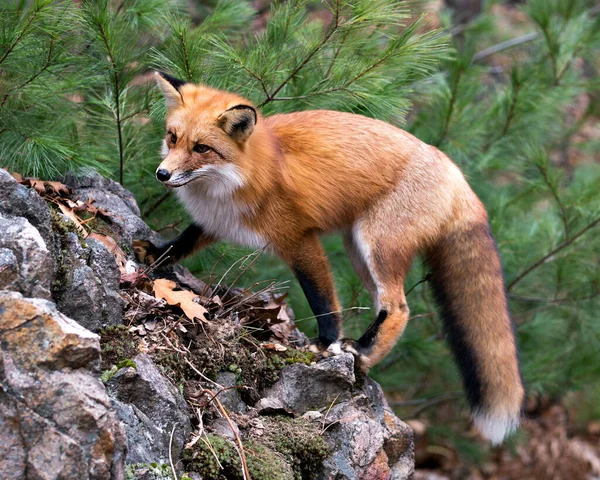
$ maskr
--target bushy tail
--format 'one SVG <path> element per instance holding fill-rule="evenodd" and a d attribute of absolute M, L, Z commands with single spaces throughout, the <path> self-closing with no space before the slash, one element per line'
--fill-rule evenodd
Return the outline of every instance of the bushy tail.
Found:
<path fill-rule="evenodd" d="M 501 266 L 495 243 L 486 219 L 452 227 L 427 255 L 431 270 L 431 283 L 438 302 L 441 307 L 444 327 L 453 353 L 461 372 L 473 419 L 480 432 L 494 444 L 498 444 L 510 433 L 518 427 L 524 394 L 513 327 L 508 311 Z"/>

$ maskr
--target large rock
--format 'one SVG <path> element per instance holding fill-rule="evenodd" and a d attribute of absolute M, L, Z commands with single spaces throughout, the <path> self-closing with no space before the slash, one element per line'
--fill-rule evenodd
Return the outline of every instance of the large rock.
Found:
<path fill-rule="evenodd" d="M 414 446 L 412 429 L 397 418 L 389 407 L 379 384 L 367 377 L 362 386 L 357 385 L 354 373 L 354 357 L 348 353 L 325 359 L 313 365 L 293 364 L 283 369 L 276 384 L 264 393 L 264 397 L 255 405 L 261 414 L 282 413 L 303 414 L 304 418 L 322 425 L 323 434 L 331 453 L 324 462 L 317 478 L 324 480 L 339 480 L 382 479 L 404 480 L 410 478 L 414 470 Z"/>
<path fill-rule="evenodd" d="M 102 384 L 97 377 L 100 357 L 99 338 L 56 310 L 55 305 L 45 300 L 24 298 L 20 293 L 0 291 L 0 312 L 2 320 L 0 327 L 0 439 L 0 478 L 13 480 L 38 479 L 124 479 L 125 437 Z"/>
<path fill-rule="evenodd" d="M 28 296 L 50 299 L 52 286 L 54 279 L 54 262 L 44 240 L 37 229 L 26 219 L 22 217 L 8 217 L 0 212 L 0 289 L 14 290 Z"/>
<path fill-rule="evenodd" d="M 107 326 L 121 324 L 124 302 L 119 293 L 120 273 L 113 255 L 107 249 L 103 243 L 91 238 L 86 239 L 83 246 L 78 236 L 72 232 L 63 233 L 61 239 L 62 247 L 60 259 L 60 283 L 54 292 L 58 308 L 62 312 L 75 320 L 88 329 L 95 332 Z"/>
<path fill-rule="evenodd" d="M 302 414 L 310 410 L 316 410 L 327 407 L 334 402 L 345 400 L 351 397 L 351 390 L 355 382 L 354 367 L 354 357 L 348 353 L 325 359 L 315 365 L 310 366 L 302 363 L 296 363 L 287 367 L 280 372 L 278 381 L 263 394 L 263 398 L 257 403 L 257 408 L 275 409 L 275 406 L 280 405 L 285 409 L 297 414 Z"/>
<path fill-rule="evenodd" d="M 24 217 L 38 230 L 44 241 L 48 250 L 54 253 L 55 241 L 55 237 L 52 228 L 52 219 L 49 207 L 43 199 L 32 189 L 26 187 L 18 183 L 6 170 L 0 169 L 0 212 L 10 217 Z"/>
<path fill-rule="evenodd" d="M 108 382 L 107 389 L 121 420 L 125 426 L 129 448 L 127 463 L 169 463 L 169 444 L 173 432 L 172 451 L 172 458 L 178 459 L 186 440 L 191 432 L 191 410 L 177 388 L 165 379 L 148 355 L 140 354 L 132 359 L 136 367 L 121 368 Z"/>
<path fill-rule="evenodd" d="M 140 211 L 133 195 L 119 184 L 96 173 L 84 176 L 67 175 L 65 183 L 73 189 L 74 197 L 84 202 L 92 197 L 95 206 L 104 210 L 110 214 L 111 220 L 118 228 L 119 241 L 124 242 L 131 245 L 133 239 L 144 239 L 160 243 L 161 237 L 150 229 L 140 217 Z"/>

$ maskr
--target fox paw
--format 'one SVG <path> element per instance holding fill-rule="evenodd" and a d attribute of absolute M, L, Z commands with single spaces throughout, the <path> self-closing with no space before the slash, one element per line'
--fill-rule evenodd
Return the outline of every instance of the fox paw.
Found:
<path fill-rule="evenodd" d="M 341 348 L 344 352 L 351 353 L 355 357 L 355 361 L 360 368 L 364 373 L 367 373 L 371 366 L 370 360 L 367 353 L 364 348 L 359 345 L 358 342 L 352 339 L 345 338 L 341 340 Z"/>
<path fill-rule="evenodd" d="M 149 265 L 154 264 L 161 254 L 161 250 L 149 241 L 141 240 L 134 240 L 132 244 L 135 255 L 139 262 Z"/>
<path fill-rule="evenodd" d="M 334 342 L 327 345 L 327 344 L 319 339 L 313 339 L 308 348 L 310 352 L 317 354 L 321 358 L 325 358 L 333 356 L 339 355 L 343 352 L 339 341 Z"/>

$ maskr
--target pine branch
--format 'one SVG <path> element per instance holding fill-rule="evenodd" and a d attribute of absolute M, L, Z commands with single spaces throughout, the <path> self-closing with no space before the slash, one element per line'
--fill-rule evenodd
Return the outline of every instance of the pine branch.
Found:
<path fill-rule="evenodd" d="M 266 96 L 268 97 L 257 107 L 261 108 L 275 99 L 276 95 L 291 81 L 318 52 L 322 49 L 332 36 L 339 29 L 340 23 L 339 24 L 340 16 L 340 9 L 339 0 L 336 3 L 336 9 L 333 22 L 328 32 L 314 49 L 309 52 L 305 57 L 281 84 L 270 94 Z"/>
<path fill-rule="evenodd" d="M 187 80 L 192 80 L 192 75 L 189 58 L 189 53 L 188 53 L 186 44 L 184 36 L 182 32 L 179 32 L 180 42 L 181 40 L 181 45 L 183 50 L 185 66 L 186 70 Z"/>
<path fill-rule="evenodd" d="M 54 43 L 54 39 L 50 39 L 47 57 L 45 62 L 41 69 L 24 82 L 19 85 L 18 86 L 8 90 L 5 94 L 0 105 L 0 107 L 4 106 L 11 93 L 15 91 L 19 91 L 31 83 L 45 71 L 48 69 L 51 63 L 53 49 Z"/>
<path fill-rule="evenodd" d="M 600 216 L 570 238 L 566 240 L 554 249 L 524 270 L 508 285 L 507 290 L 510 292 L 514 286 L 533 271 L 546 262 L 557 253 L 568 247 L 576 240 L 588 231 L 600 223 Z"/>
<path fill-rule="evenodd" d="M 540 32 L 534 32 L 525 35 L 504 41 L 480 51 L 474 55 L 472 61 L 477 62 L 495 54 L 514 47 L 519 46 L 532 41 L 540 37 Z"/>
<path fill-rule="evenodd" d="M 452 117 L 457 96 L 458 91 L 458 87 L 462 76 L 463 71 L 463 67 L 459 66 L 457 73 L 457 77 L 452 89 L 448 109 L 445 117 L 444 124 L 441 135 L 440 136 L 435 144 L 436 147 L 439 147 L 448 134 L 449 129 L 450 121 Z"/>
<path fill-rule="evenodd" d="M 105 31 L 100 21 L 96 23 L 101 34 L 108 56 L 109 61 L 111 64 L 113 75 L 115 99 L 115 105 L 116 109 L 115 114 L 116 125 L 118 136 L 119 158 L 119 183 L 123 186 L 124 162 L 124 153 L 122 133 L 122 121 L 120 115 L 120 86 L 117 66 Z"/>
<path fill-rule="evenodd" d="M 8 56 L 14 49 L 21 40 L 31 25 L 33 21 L 42 9 L 43 5 L 40 4 L 32 13 L 28 19 L 25 25 L 21 31 L 17 36 L 14 41 L 9 47 L 5 53 L 0 60 L 1 65 Z"/>
<path fill-rule="evenodd" d="M 548 175 L 547 169 L 545 165 L 537 164 L 536 165 L 549 189 L 553 197 L 558 205 L 561 212 L 561 218 L 563 225 L 565 234 L 565 238 L 568 240 L 570 236 L 567 214 L 566 209 L 558 194 L 556 187 L 552 183 Z"/>

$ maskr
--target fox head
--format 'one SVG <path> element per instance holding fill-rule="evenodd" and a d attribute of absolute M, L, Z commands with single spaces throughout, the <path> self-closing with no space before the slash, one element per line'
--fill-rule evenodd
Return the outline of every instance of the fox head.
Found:
<path fill-rule="evenodd" d="M 184 82 L 161 72 L 156 72 L 157 81 L 163 93 L 167 107 L 166 134 L 161 151 L 162 160 L 156 172 L 157 179 L 169 187 L 176 188 L 194 182 L 205 182 L 207 188 L 213 187 L 220 191 L 224 190 L 230 192 L 242 186 L 245 180 L 244 176 L 247 144 L 259 119 L 256 109 L 245 99 L 236 95 L 207 87 Z"/>

